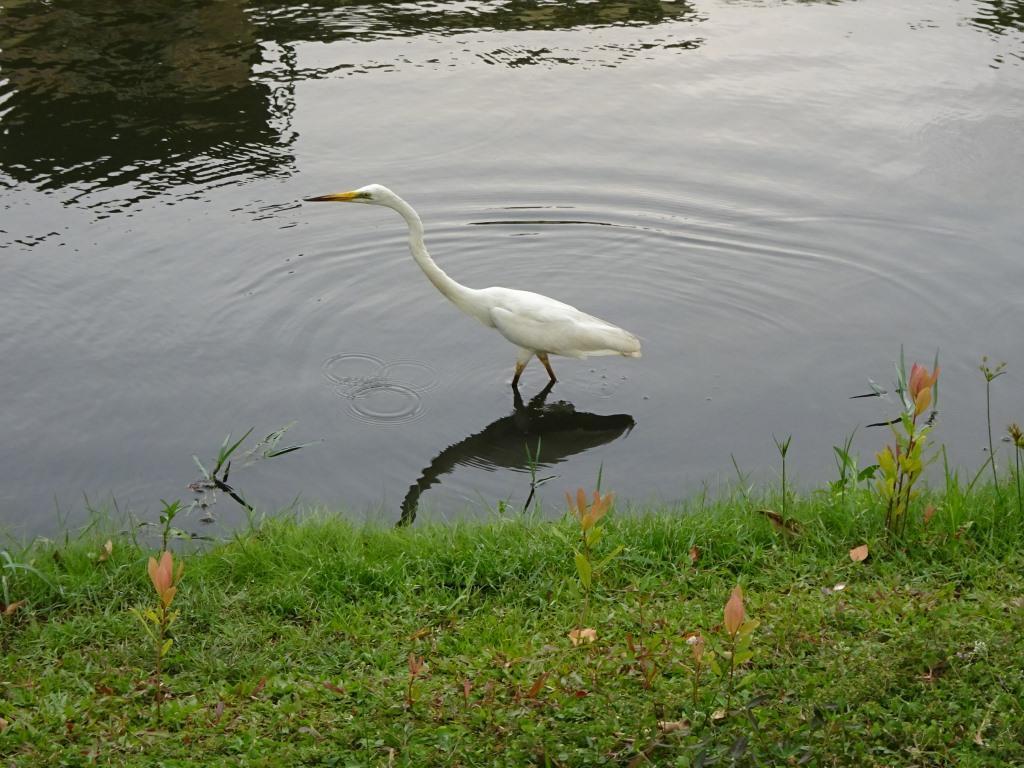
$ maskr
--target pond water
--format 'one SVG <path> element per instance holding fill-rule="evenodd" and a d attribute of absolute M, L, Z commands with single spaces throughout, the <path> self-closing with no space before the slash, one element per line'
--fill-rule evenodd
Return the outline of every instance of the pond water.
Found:
<path fill-rule="evenodd" d="M 994 425 L 1024 419 L 1024 128 L 1024 3 L 993 0 L 890 2 L 583 2 L 275 3 L 252 0 L 96 3 L 10 1 L 0 11 L 0 522 L 18 534 L 45 533 L 84 520 L 88 505 L 117 505 L 152 520 L 162 499 L 190 499 L 194 453 L 208 461 L 226 433 L 265 432 L 294 421 L 286 439 L 313 445 L 232 474 L 232 480 L 259 508 L 274 510 L 297 498 L 380 520 L 434 520 L 486 514 L 502 500 L 521 506 L 530 489 L 525 443 L 541 435 L 541 497 L 553 515 L 565 490 L 596 481 L 636 502 L 677 500 L 732 481 L 734 460 L 755 478 L 773 479 L 778 460 L 772 438 L 793 434 L 789 467 L 809 487 L 833 475 L 831 448 L 854 429 L 893 414 L 893 403 L 848 398 L 866 391 L 869 378 L 888 384 L 899 350 L 929 365 L 938 347 L 943 365 L 938 432 L 954 464 L 976 468 L 986 456 L 984 385 L 976 366 L 983 353 L 1011 364 L 995 385 Z M 420 210 L 433 256 L 453 277 L 471 286 L 503 285 L 545 292 L 628 328 L 644 340 L 643 359 L 553 360 L 561 381 L 550 391 L 536 361 L 524 374 L 520 403 L 510 389 L 515 348 L 446 303 L 408 256 L 403 220 L 386 208 L 301 204 L 301 198 L 373 183 L 387 184 Z M 859 429 L 854 444 L 865 462 L 886 438 L 884 431 Z M 240 520 L 239 507 L 222 498 L 213 511 L 225 528 Z"/>

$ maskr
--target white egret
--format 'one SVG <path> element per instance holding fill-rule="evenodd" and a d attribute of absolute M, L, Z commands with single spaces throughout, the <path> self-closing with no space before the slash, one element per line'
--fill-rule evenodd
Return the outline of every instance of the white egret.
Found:
<path fill-rule="evenodd" d="M 553 382 L 557 379 L 550 364 L 549 355 L 581 358 L 606 355 L 641 357 L 641 344 L 636 336 L 623 329 L 585 313 L 570 305 L 537 293 L 501 287 L 472 289 L 452 279 L 432 259 L 424 245 L 422 221 L 414 209 L 385 186 L 371 184 L 352 191 L 307 198 L 306 202 L 351 202 L 386 206 L 398 212 L 408 224 L 410 249 L 414 259 L 435 287 L 457 307 L 486 326 L 496 328 L 506 339 L 519 348 L 512 385 L 517 387 L 521 374 L 531 358 L 537 355 Z"/>

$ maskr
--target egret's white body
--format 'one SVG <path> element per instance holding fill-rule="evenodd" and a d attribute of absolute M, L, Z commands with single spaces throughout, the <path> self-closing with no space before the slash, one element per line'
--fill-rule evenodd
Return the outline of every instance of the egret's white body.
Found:
<path fill-rule="evenodd" d="M 409 244 L 413 258 L 436 288 L 461 310 L 487 326 L 494 328 L 519 349 L 512 385 L 516 387 L 523 369 L 535 354 L 543 363 L 552 381 L 556 378 L 549 362 L 548 355 L 581 358 L 604 355 L 641 356 L 641 344 L 636 336 L 623 329 L 581 311 L 570 305 L 534 292 L 498 287 L 472 289 L 453 280 L 432 259 L 424 245 L 422 220 L 411 206 L 386 187 L 372 184 L 353 191 L 309 198 L 308 201 L 339 201 L 381 205 L 394 209 L 405 219 L 409 229 Z"/>

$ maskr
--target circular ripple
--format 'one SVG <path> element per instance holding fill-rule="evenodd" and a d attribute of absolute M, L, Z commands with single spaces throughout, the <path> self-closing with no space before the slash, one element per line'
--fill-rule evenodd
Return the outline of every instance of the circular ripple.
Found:
<path fill-rule="evenodd" d="M 338 394 L 348 398 L 358 398 L 386 384 L 384 361 L 369 354 L 355 353 L 334 355 L 323 362 L 322 369 L 325 377 L 337 386 Z"/>
<path fill-rule="evenodd" d="M 400 384 L 384 383 L 367 389 L 358 396 L 350 398 L 349 410 L 357 418 L 364 421 L 381 424 L 396 424 L 411 421 L 421 416 L 423 412 L 422 400 L 419 394 L 409 387 Z"/>
<path fill-rule="evenodd" d="M 387 363 L 384 367 L 383 375 L 387 382 L 400 382 L 402 386 L 416 392 L 425 392 L 435 387 L 439 380 L 437 372 L 433 367 L 426 363 L 410 359 L 404 359 Z"/>

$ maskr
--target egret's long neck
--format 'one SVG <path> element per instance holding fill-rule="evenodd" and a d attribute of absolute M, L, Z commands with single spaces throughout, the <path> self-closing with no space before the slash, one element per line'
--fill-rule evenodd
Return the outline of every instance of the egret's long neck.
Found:
<path fill-rule="evenodd" d="M 431 257 L 425 245 L 423 237 L 424 232 L 422 221 L 414 209 L 398 196 L 391 206 L 405 219 L 409 229 L 409 246 L 414 259 L 435 287 L 461 310 L 477 318 L 478 312 L 473 297 L 476 291 L 457 282 L 444 272 Z M 483 322 L 487 322 L 484 318 L 479 317 Z"/>

